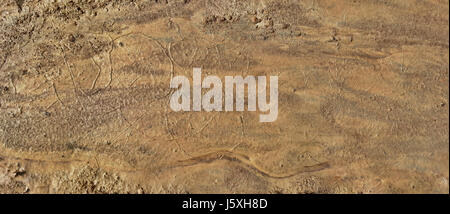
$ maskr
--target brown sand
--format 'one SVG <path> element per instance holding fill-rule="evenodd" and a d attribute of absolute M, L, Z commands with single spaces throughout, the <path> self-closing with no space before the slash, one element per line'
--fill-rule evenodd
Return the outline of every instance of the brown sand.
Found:
<path fill-rule="evenodd" d="M 399 1 L 343 0 L 248 0 L 156 0 L 150 1 L 92 0 L 1 0 L 0 9 L 0 193 L 449 193 L 449 0 Z M 168 108 L 170 76 L 175 75 L 192 76 L 192 67 L 202 67 L 205 75 L 279 75 L 279 117 L 275 123 L 258 123 L 258 112 L 173 112 Z"/>

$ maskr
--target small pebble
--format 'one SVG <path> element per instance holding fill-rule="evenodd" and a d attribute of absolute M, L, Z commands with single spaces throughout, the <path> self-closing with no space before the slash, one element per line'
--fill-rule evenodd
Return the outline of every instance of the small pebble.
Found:
<path fill-rule="evenodd" d="M 251 22 L 255 24 L 259 23 L 260 21 L 261 23 L 261 20 L 255 16 L 252 16 L 251 18 Z"/>

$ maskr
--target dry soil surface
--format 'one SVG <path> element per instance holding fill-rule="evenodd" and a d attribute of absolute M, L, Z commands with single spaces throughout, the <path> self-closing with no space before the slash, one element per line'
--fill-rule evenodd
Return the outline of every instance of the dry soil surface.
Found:
<path fill-rule="evenodd" d="M 449 193 L 449 0 L 247 0 L 0 0 L 0 193 Z M 204 75 L 256 75 L 279 75 L 279 119 L 272 123 L 259 123 L 258 112 L 173 112 L 167 103 L 172 92 L 169 87 L 170 77 L 178 75 L 192 76 L 193 67 L 202 67 Z"/>

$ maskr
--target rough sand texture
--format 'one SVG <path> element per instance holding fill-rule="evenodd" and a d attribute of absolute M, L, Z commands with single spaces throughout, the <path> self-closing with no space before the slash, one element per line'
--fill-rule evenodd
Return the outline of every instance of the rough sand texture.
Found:
<path fill-rule="evenodd" d="M 303 1 L 287 0 L 135 0 L 0 0 L 0 193 L 449 193 L 449 0 L 307 0 Z M 202 67 L 204 75 L 279 75 L 279 117 L 275 123 L 258 123 L 258 112 L 173 112 L 168 107 L 170 77 L 174 75 L 192 76 L 192 67 Z"/>

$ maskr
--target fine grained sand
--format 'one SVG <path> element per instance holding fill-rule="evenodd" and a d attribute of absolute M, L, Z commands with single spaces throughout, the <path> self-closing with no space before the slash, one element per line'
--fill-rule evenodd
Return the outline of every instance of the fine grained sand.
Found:
<path fill-rule="evenodd" d="M 334 0 L 248 0 L 157 0 L 153 1 L 73 0 L 1 0 L 0 8 L 0 193 L 449 193 L 449 0 L 410 1 Z M 193 67 L 202 67 L 205 75 L 230 76 L 243 75 L 279 75 L 279 116 L 275 123 L 258 123 L 259 112 L 172 112 L 168 106 L 170 77 L 174 75 L 192 76 Z"/>

